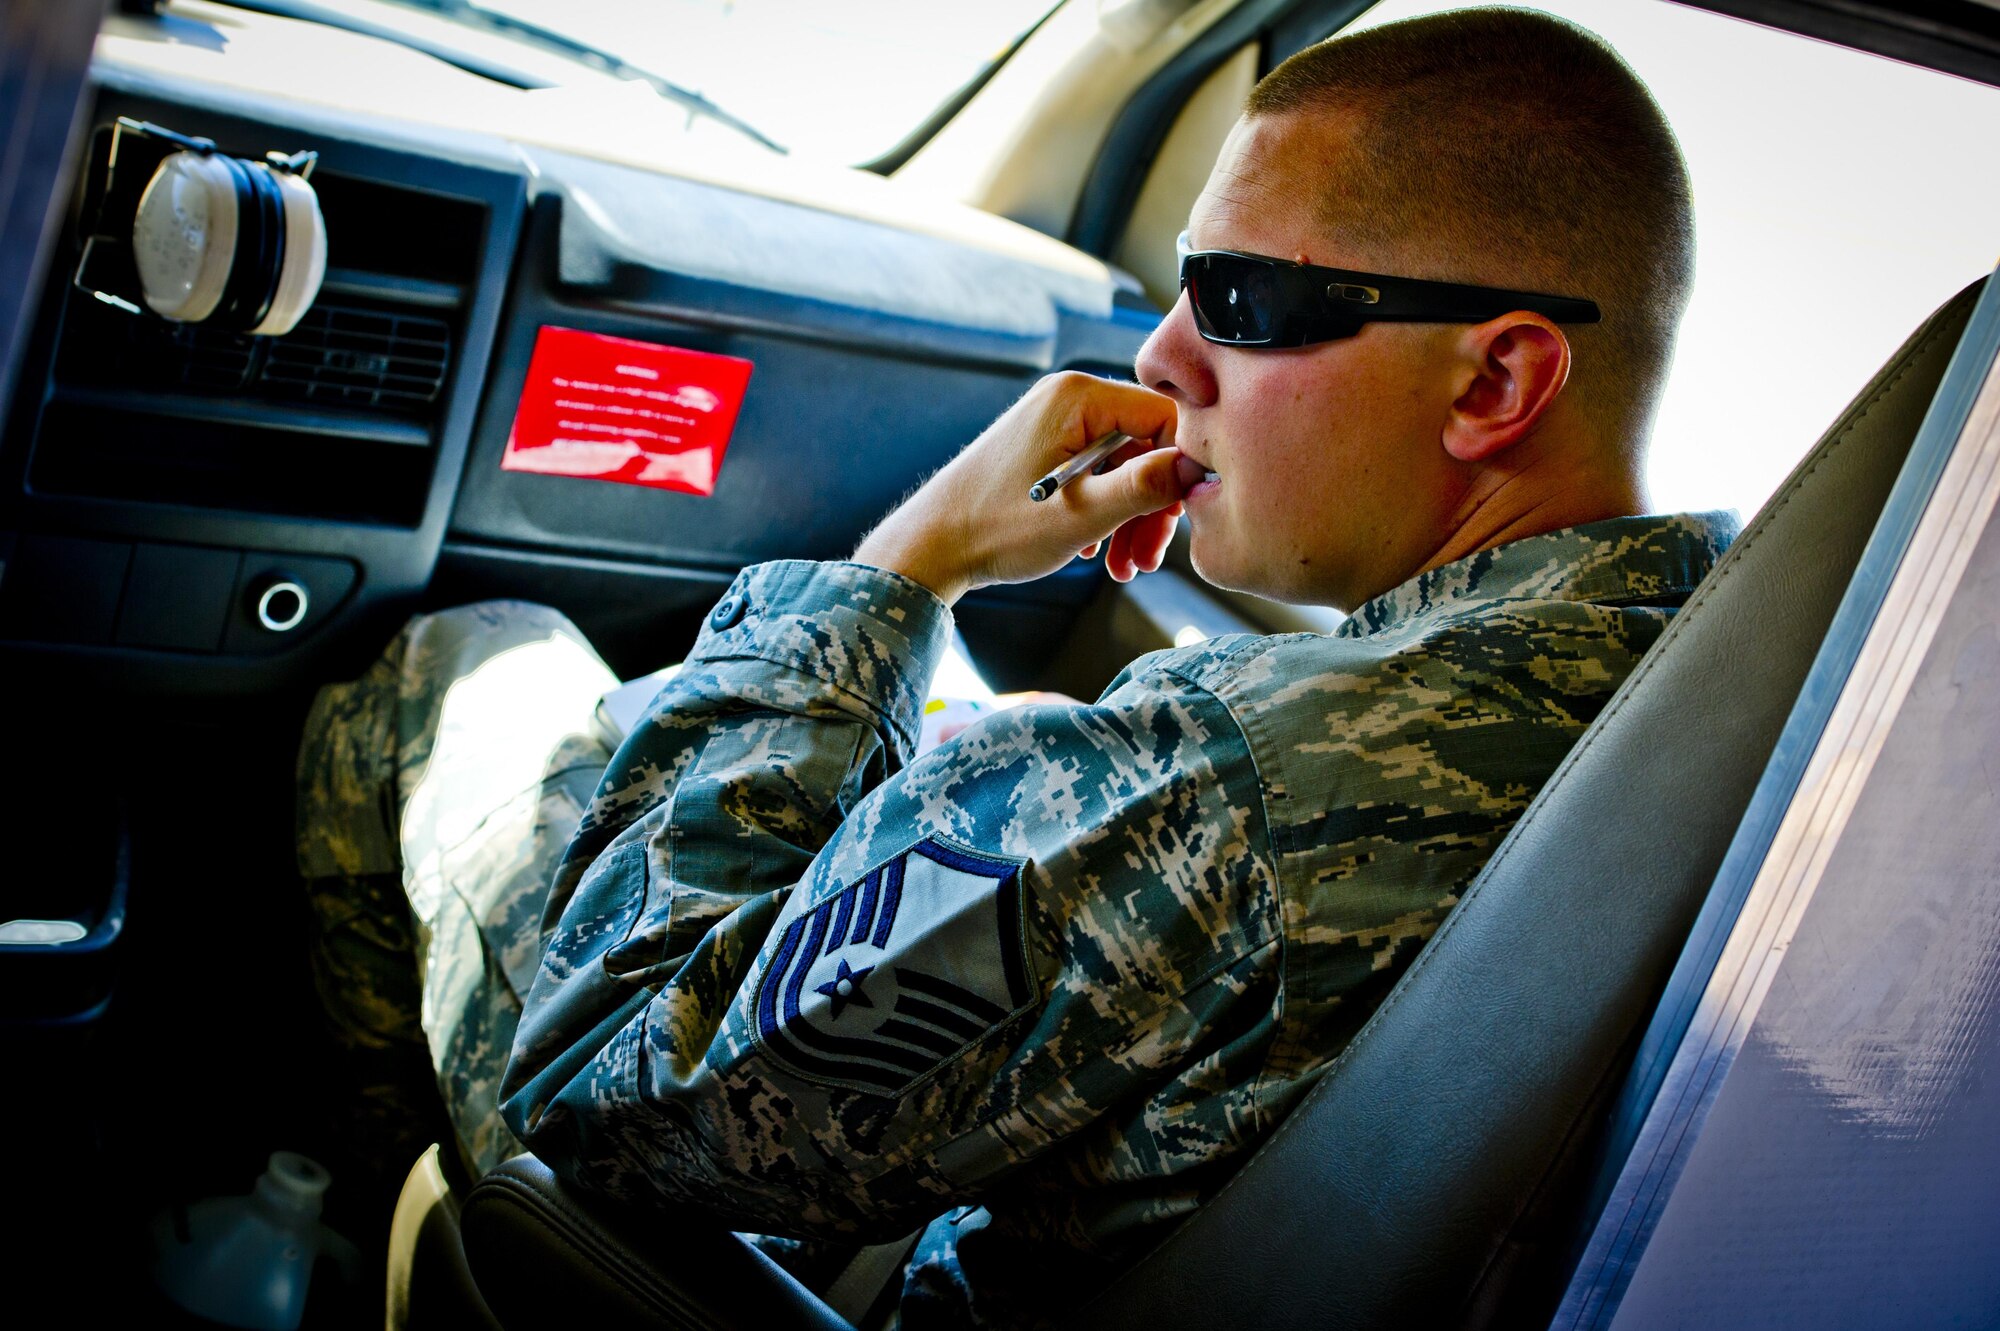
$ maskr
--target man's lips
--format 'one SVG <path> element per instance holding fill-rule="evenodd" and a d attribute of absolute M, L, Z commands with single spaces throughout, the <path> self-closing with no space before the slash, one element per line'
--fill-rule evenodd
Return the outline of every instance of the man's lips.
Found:
<path fill-rule="evenodd" d="M 1184 495 L 1205 482 L 1212 482 L 1218 479 L 1215 472 L 1209 470 L 1200 462 L 1182 452 L 1176 460 L 1176 478 Z"/>

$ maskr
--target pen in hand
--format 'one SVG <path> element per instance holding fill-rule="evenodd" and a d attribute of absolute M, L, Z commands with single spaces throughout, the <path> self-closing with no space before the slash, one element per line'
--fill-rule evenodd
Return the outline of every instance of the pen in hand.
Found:
<path fill-rule="evenodd" d="M 1122 445 L 1131 441 L 1132 436 L 1121 431 L 1113 431 L 1090 444 L 1061 467 L 1040 479 L 1028 492 L 1032 501 L 1039 502 L 1046 500 L 1074 479 L 1099 465 Z"/>

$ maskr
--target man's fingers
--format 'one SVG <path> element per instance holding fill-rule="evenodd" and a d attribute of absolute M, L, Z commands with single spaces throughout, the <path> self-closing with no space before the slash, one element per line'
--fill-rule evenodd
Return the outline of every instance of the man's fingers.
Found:
<path fill-rule="evenodd" d="M 856 549 L 856 559 L 912 576 L 949 602 L 976 586 L 1032 580 L 1060 568 L 1079 552 L 1089 556 L 1110 550 L 1104 539 L 1127 519 L 1174 504 L 1182 496 L 1172 476 L 1174 399 L 1139 386 L 1077 373 L 1061 373 L 1044 378 L 874 529 Z M 1111 466 L 1101 475 L 1080 475 L 1040 503 L 1030 502 L 1030 487 L 1113 430 L 1131 437 L 1110 455 Z M 1130 565 L 1129 541 L 1121 556 Z"/>
<path fill-rule="evenodd" d="M 1131 557 L 1131 542 L 1130 527 L 1127 523 L 1113 533 L 1106 543 L 1105 565 L 1108 573 L 1114 580 L 1122 583 L 1130 581 L 1137 572 Z"/>
<path fill-rule="evenodd" d="M 1174 518 L 1169 516 L 1170 510 L 1161 510 L 1134 521 L 1132 543 L 1134 561 L 1144 572 L 1156 572 L 1160 567 L 1174 530 Z"/>
<path fill-rule="evenodd" d="M 1117 469 L 1155 450 L 1159 447 L 1152 439 L 1140 437 L 1131 439 L 1112 453 L 1096 470 L 1105 474 Z"/>
<path fill-rule="evenodd" d="M 1109 535 L 1088 542 L 1079 552 L 1086 559 L 1103 550 L 1106 570 L 1116 581 L 1129 581 L 1138 571 L 1156 571 L 1180 508 L 1182 487 L 1176 471 L 1177 450 L 1142 447 L 1123 464 L 1101 475 L 1079 477 L 1061 492 L 1072 519 L 1088 530 L 1109 531 Z"/>
<path fill-rule="evenodd" d="M 1172 539 L 1177 514 L 1170 507 L 1135 518 L 1122 525 L 1111 539 L 1111 549 L 1115 551 L 1120 568 L 1125 574 L 1121 581 L 1142 572 L 1156 572 L 1162 564 L 1165 552 Z M 1111 566 L 1111 558 L 1107 555 L 1107 568 Z"/>
<path fill-rule="evenodd" d="M 1120 524 L 1133 517 L 1153 512 L 1179 502 L 1183 493 L 1176 472 L 1177 451 L 1169 448 L 1149 448 L 1102 475 L 1079 477 L 1069 488 L 1077 493 L 1078 506 L 1093 524 Z"/>
<path fill-rule="evenodd" d="M 1064 372 L 1042 380 L 1068 409 L 1067 414 L 1082 427 L 1066 436 L 1066 451 L 1072 455 L 1109 432 L 1122 431 L 1138 441 L 1152 441 L 1154 447 L 1172 447 L 1177 408 L 1172 398 L 1136 384 L 1098 378 L 1078 372 Z"/>

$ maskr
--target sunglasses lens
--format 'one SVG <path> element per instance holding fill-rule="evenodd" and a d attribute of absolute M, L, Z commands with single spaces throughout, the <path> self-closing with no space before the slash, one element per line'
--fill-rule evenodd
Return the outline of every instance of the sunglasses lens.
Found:
<path fill-rule="evenodd" d="M 1183 270 L 1200 331 L 1218 341 L 1253 344 L 1270 341 L 1275 321 L 1275 294 L 1272 270 L 1265 264 L 1231 255 L 1198 255 L 1188 258 Z"/>

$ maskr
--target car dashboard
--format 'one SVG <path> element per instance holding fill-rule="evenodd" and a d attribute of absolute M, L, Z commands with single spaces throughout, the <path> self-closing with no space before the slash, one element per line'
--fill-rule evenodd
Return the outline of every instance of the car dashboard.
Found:
<path fill-rule="evenodd" d="M 76 205 L 52 261 L 0 451 L 0 646 L 15 675 L 214 700 L 291 690 L 356 670 L 410 610 L 494 596 L 533 596 L 566 609 L 626 676 L 675 660 L 722 586 L 745 564 L 775 558 L 841 558 L 880 515 L 1044 373 L 1067 368 L 1120 376 L 1159 314 L 1117 272 L 1009 223 L 911 200 L 904 224 L 891 182 L 868 180 L 861 209 L 839 173 L 760 161 L 745 188 L 707 169 L 684 172 L 453 124 L 358 114 L 219 79 L 231 52 L 212 53 L 200 79 L 155 52 L 185 56 L 178 41 L 100 46 L 76 166 L 80 201 L 101 178 L 119 117 L 206 137 L 239 156 L 310 149 L 327 235 L 327 278 L 299 326 L 282 337 L 255 337 L 113 309 L 77 279 L 88 220 Z M 749 380 L 709 494 L 630 485 L 503 467 L 542 330 L 569 330 L 749 361 Z M 1046 648 L 1102 584 L 1082 565 L 1037 585 L 973 598 L 960 620 L 999 680 L 1032 681 Z"/>

